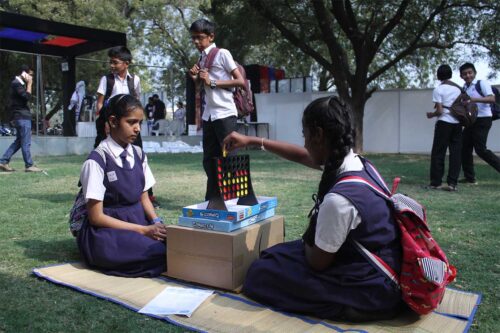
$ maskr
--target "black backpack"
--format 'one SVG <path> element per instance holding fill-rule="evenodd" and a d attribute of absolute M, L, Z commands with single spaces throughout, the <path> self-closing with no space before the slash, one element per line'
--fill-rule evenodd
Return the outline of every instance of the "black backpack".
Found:
<path fill-rule="evenodd" d="M 451 106 L 443 106 L 443 108 L 449 109 L 452 116 L 459 121 L 462 126 L 467 127 L 471 126 L 476 120 L 478 112 L 478 108 L 476 103 L 470 102 L 470 96 L 459 86 L 455 83 L 451 81 L 447 80 L 442 83 L 453 86 L 457 88 L 461 91 L 460 95 L 454 101 Z"/>
<path fill-rule="evenodd" d="M 500 118 L 500 92 L 496 87 L 492 86 L 491 87 L 493 92 L 495 96 L 495 102 L 490 104 L 492 115 L 492 120 L 496 120 Z M 482 81 L 478 80 L 475 86 L 476 90 L 482 97 L 486 97 L 485 96 L 482 91 L 480 83 Z"/>

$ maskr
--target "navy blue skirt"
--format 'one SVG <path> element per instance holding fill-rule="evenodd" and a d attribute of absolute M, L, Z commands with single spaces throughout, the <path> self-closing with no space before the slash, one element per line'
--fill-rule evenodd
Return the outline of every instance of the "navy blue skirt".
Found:
<path fill-rule="evenodd" d="M 401 295 L 398 289 L 369 263 L 365 261 L 352 262 L 343 260 L 336 260 L 331 267 L 321 272 L 315 271 L 309 267 L 305 257 L 304 245 L 301 240 L 276 245 L 262 252 L 261 257 L 252 264 L 246 276 L 243 291 L 249 297 L 261 303 L 266 304 L 277 310 L 304 314 L 327 319 L 341 319 L 346 308 L 350 308 L 364 312 L 377 312 L 397 308 L 401 303 Z"/>
<path fill-rule="evenodd" d="M 152 277 L 157 276 L 166 271 L 166 246 L 164 241 L 157 241 L 133 231 L 124 230 L 109 228 L 100 228 L 92 226 L 89 222 L 85 222 L 78 234 L 77 241 L 80 252 L 86 264 L 91 267 L 99 269 L 105 274 L 128 277 Z M 104 208 L 104 213 L 109 216 L 132 223 L 143 225 L 150 225 L 144 214 L 144 210 L 141 203 L 137 202 L 136 204 L 114 208 Z"/>

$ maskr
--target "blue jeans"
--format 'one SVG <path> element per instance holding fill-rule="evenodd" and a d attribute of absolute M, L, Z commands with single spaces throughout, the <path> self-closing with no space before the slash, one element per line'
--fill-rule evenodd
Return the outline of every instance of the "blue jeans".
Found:
<path fill-rule="evenodd" d="M 21 149 L 26 168 L 32 167 L 33 163 L 30 152 L 31 140 L 31 120 L 23 119 L 19 119 L 14 121 L 14 125 L 17 131 L 16 135 L 16 139 L 9 147 L 4 154 L 0 160 L 0 164 L 5 164 L 9 163 L 12 156 L 20 149 Z"/>

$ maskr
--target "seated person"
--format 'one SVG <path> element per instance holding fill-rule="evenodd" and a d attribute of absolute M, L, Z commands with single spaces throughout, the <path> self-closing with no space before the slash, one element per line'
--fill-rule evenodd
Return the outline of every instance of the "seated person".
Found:
<path fill-rule="evenodd" d="M 402 253 L 399 229 L 385 200 L 374 193 L 369 188 L 350 183 L 336 184 L 340 177 L 348 175 L 357 175 L 373 182 L 375 169 L 368 167 L 364 160 L 351 150 L 354 144 L 352 118 L 349 108 L 337 97 L 318 99 L 309 104 L 304 111 L 302 121 L 305 147 L 256 137 L 249 137 L 233 132 L 225 138 L 224 145 L 229 151 L 249 145 L 259 145 L 266 150 L 285 158 L 312 168 L 323 170 L 314 207 L 311 211 L 309 226 L 301 239 L 276 245 L 262 252 L 260 256 L 249 268 L 243 287 L 243 293 L 255 300 L 281 311 L 295 312 L 332 320 L 365 321 L 385 319 L 395 316 L 400 308 L 405 308 L 399 289 L 362 256 L 350 240 L 356 240 L 381 258 L 399 275 L 401 268 Z"/>
<path fill-rule="evenodd" d="M 80 178 L 83 194 L 87 202 L 88 219 L 84 222 L 77 236 L 77 241 L 80 253 L 87 265 L 100 270 L 107 274 L 128 277 L 151 277 L 159 275 L 166 270 L 166 227 L 156 213 L 147 192 L 154 185 L 155 180 L 148 165 L 147 157 L 139 147 L 131 144 L 137 138 L 144 115 L 143 109 L 139 101 L 131 95 L 120 94 L 111 98 L 104 111 L 105 120 L 109 125 L 110 133 L 89 156 L 82 166 Z"/>

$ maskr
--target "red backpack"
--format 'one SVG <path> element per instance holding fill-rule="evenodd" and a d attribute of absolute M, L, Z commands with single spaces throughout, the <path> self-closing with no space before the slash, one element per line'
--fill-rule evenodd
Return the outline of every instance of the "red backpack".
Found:
<path fill-rule="evenodd" d="M 417 313 L 423 315 L 428 313 L 437 308 L 443 298 L 446 286 L 456 278 L 456 268 L 449 263 L 446 256 L 432 236 L 427 223 L 425 208 L 412 198 L 399 193 L 394 194 L 399 183 L 399 177 L 394 180 L 392 191 L 388 189 L 378 172 L 369 163 L 365 163 L 377 177 L 376 183 L 357 176 L 346 176 L 337 183 L 357 183 L 366 185 L 378 195 L 386 200 L 391 208 L 395 219 L 400 229 L 403 260 L 399 276 L 380 258 L 368 250 L 357 241 L 353 241 L 355 246 L 365 258 L 390 279 L 400 288 L 403 300 Z M 385 188 L 380 189 L 379 183 Z"/>
<path fill-rule="evenodd" d="M 249 85 L 244 67 L 237 62 L 235 62 L 239 71 L 243 77 L 245 83 L 245 87 L 238 87 L 234 88 L 233 94 L 233 98 L 238 114 L 238 118 L 243 118 L 254 112 L 255 108 L 253 102 L 253 95 Z M 204 67 L 209 69 L 211 68 L 216 55 L 220 49 L 215 47 L 210 50 L 207 56 Z"/>

